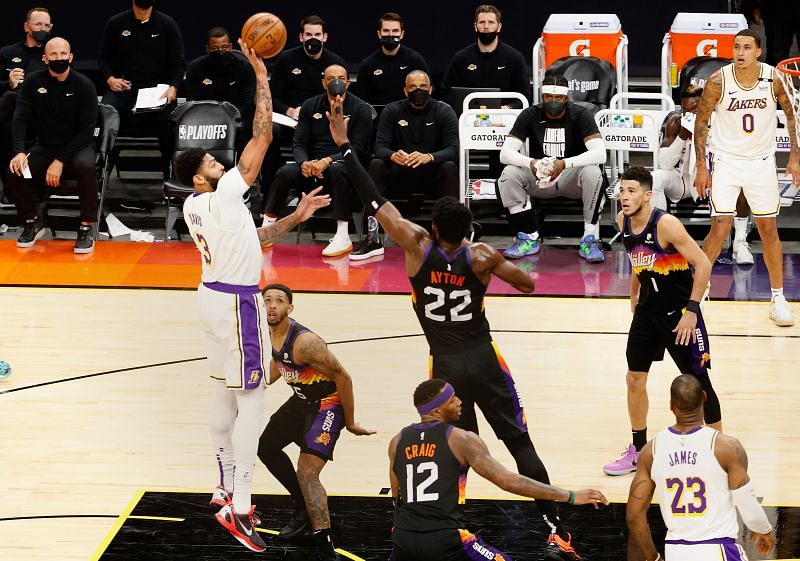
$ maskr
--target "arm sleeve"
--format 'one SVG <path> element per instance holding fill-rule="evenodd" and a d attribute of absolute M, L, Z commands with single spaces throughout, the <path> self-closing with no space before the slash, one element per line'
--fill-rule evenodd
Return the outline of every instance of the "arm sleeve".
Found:
<path fill-rule="evenodd" d="M 293 142 L 293 156 L 295 161 L 298 165 L 303 163 L 312 159 L 309 154 L 311 137 L 310 118 L 308 105 L 304 103 L 301 107 L 297 126 L 294 133 Z"/>
<path fill-rule="evenodd" d="M 381 114 L 376 135 L 374 151 L 375 157 L 388 161 L 390 160 L 391 154 L 395 151 L 394 132 L 393 124 L 395 121 L 395 108 L 387 106 Z"/>
<path fill-rule="evenodd" d="M 573 157 L 565 158 L 564 161 L 567 168 L 579 167 L 593 165 L 604 164 L 606 160 L 607 155 L 603 141 L 599 138 L 595 138 L 586 142 L 587 151 Z"/>
<path fill-rule="evenodd" d="M 518 138 L 508 135 L 505 140 L 500 152 L 500 162 L 507 165 L 512 165 L 523 168 L 530 168 L 530 163 L 534 160 L 520 152 L 524 145 L 523 141 Z"/>
<path fill-rule="evenodd" d="M 109 21 L 104 28 L 101 40 L 101 47 L 99 55 L 99 68 L 105 82 L 110 76 L 113 76 L 113 66 L 117 58 L 117 37 L 114 31 L 115 26 Z"/>
<path fill-rule="evenodd" d="M 741 487 L 731 491 L 732 500 L 740 514 L 744 523 L 751 531 L 763 534 L 767 534 L 772 531 L 772 527 L 768 519 L 764 510 L 758 502 L 751 482 L 749 482 Z"/>
<path fill-rule="evenodd" d="M 29 79 L 23 82 L 18 96 L 12 123 L 12 143 L 14 154 L 23 153 L 26 148 L 26 141 L 28 129 L 33 115 L 32 82 Z"/>
<path fill-rule="evenodd" d="M 56 152 L 56 158 L 63 163 L 68 162 L 80 150 L 89 145 L 92 141 L 97 118 L 98 106 L 96 91 L 94 85 L 87 80 L 81 92 L 83 99 L 80 106 L 78 118 L 78 129 L 75 134 L 66 145 Z"/>
<path fill-rule="evenodd" d="M 442 129 L 442 145 L 440 149 L 433 153 L 435 161 L 443 162 L 445 161 L 458 162 L 459 141 L 458 120 L 452 108 L 445 105 L 442 109 L 443 124 Z"/>
<path fill-rule="evenodd" d="M 270 74 L 270 88 L 273 98 L 273 105 L 274 111 L 285 114 L 289 106 L 283 99 L 286 91 L 286 57 L 279 56 Z"/>
<path fill-rule="evenodd" d="M 171 20 L 169 24 L 170 32 L 169 60 L 170 76 L 169 85 L 178 88 L 183 80 L 186 70 L 186 65 L 183 40 L 182 34 L 180 29 L 175 21 Z"/>
<path fill-rule="evenodd" d="M 675 168 L 684 152 L 688 142 L 676 136 L 671 145 L 659 148 L 659 169 L 671 169 Z"/>

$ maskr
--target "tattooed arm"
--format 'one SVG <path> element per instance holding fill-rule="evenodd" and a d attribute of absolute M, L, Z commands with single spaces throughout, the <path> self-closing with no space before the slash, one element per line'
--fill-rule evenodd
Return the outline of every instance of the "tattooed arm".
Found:
<path fill-rule="evenodd" d="M 714 72 L 707 81 L 697 108 L 697 115 L 694 127 L 694 147 L 696 155 L 696 172 L 695 185 L 700 199 L 705 199 L 707 195 L 707 190 L 710 186 L 710 177 L 707 162 L 707 150 L 706 146 L 711 116 L 722 96 L 723 75 L 721 69 Z"/>
<path fill-rule="evenodd" d="M 491 456 L 485 444 L 479 436 L 471 432 L 453 428 L 448 441 L 455 456 L 461 463 L 472 468 L 480 475 L 493 483 L 505 491 L 526 497 L 564 502 L 570 501 L 577 505 L 592 504 L 597 508 L 597 503 L 609 504 L 601 491 L 586 489 L 573 492 L 543 483 L 510 471 Z"/>
<path fill-rule="evenodd" d="M 272 140 L 272 99 L 268 79 L 267 70 L 262 59 L 258 58 L 254 51 L 245 44 L 242 39 L 238 39 L 241 49 L 253 68 L 256 78 L 255 111 L 252 128 L 252 137 L 242 152 L 237 166 L 244 180 L 248 185 L 252 185 L 259 173 L 264 156 Z"/>
<path fill-rule="evenodd" d="M 330 205 L 330 195 L 317 195 L 325 186 L 321 186 L 306 194 L 302 192 L 300 201 L 294 212 L 287 216 L 273 223 L 257 229 L 259 240 L 262 246 L 269 246 L 298 224 L 307 220 L 314 214 L 315 210 Z"/>
<path fill-rule="evenodd" d="M 630 532 L 628 547 L 628 559 L 638 559 L 642 558 L 648 561 L 658 560 L 658 553 L 655 546 L 647 519 L 647 512 L 650 506 L 655 489 L 655 483 L 651 477 L 652 457 L 652 440 L 642 450 L 639 456 L 636 473 L 630 488 L 626 511 L 627 524 Z"/>
<path fill-rule="evenodd" d="M 344 415 L 347 430 L 356 435 L 370 435 L 376 432 L 362 427 L 355 421 L 352 379 L 333 353 L 329 350 L 325 342 L 318 336 L 312 333 L 304 333 L 295 340 L 293 351 L 297 361 L 302 364 L 308 364 L 321 374 L 335 383 Z"/>
<path fill-rule="evenodd" d="M 786 173 L 791 174 L 794 186 L 800 186 L 800 153 L 798 149 L 798 143 L 796 123 L 796 119 L 791 102 L 786 91 L 782 80 L 776 79 L 773 83 L 776 98 L 786 115 L 787 121 L 787 131 L 789 135 L 791 145 L 789 159 L 786 169 Z"/>

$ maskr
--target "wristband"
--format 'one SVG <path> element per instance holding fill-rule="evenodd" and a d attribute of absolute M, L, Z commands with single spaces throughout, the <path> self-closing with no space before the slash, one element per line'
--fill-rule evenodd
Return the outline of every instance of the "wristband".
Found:
<path fill-rule="evenodd" d="M 432 163 L 435 159 L 433 154 L 431 153 L 426 154 L 431 158 L 431 161 Z"/>
<path fill-rule="evenodd" d="M 696 314 L 700 312 L 700 303 L 695 300 L 689 300 L 686 305 L 685 307 L 686 311 L 692 312 Z"/>

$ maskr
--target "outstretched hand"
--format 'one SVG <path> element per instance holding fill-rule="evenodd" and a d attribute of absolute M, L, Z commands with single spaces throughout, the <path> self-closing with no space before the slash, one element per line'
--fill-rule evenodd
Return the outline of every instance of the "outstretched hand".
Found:
<path fill-rule="evenodd" d="M 322 185 L 307 194 L 303 193 L 295 211 L 298 218 L 301 222 L 308 220 L 314 213 L 318 209 L 329 205 L 331 201 L 329 195 L 316 195 L 323 189 Z"/>
<path fill-rule="evenodd" d="M 346 427 L 349 432 L 355 435 L 360 436 L 371 435 L 376 434 L 376 431 L 364 428 L 359 423 L 354 423 L 351 425 Z"/>
<path fill-rule="evenodd" d="M 250 48 L 242 38 L 238 38 L 238 43 L 242 52 L 248 60 L 253 68 L 257 76 L 261 75 L 267 77 L 267 70 L 262 58 L 258 57 L 254 49 Z"/>
<path fill-rule="evenodd" d="M 331 110 L 326 112 L 332 137 L 338 147 L 349 142 L 347 135 L 347 127 L 349 119 L 345 119 L 343 113 L 343 101 L 341 96 L 336 96 L 331 102 Z"/>
<path fill-rule="evenodd" d="M 574 505 L 583 505 L 588 504 L 593 505 L 595 509 L 599 509 L 599 503 L 606 505 L 610 504 L 602 492 L 592 489 L 584 489 L 575 492 Z"/>

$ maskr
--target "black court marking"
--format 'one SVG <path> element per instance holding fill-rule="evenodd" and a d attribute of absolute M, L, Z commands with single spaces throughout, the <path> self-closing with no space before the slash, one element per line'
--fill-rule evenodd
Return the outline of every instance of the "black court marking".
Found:
<path fill-rule="evenodd" d="M 217 523 L 208 507 L 209 493 L 144 492 L 109 535 L 93 559 L 103 561 L 122 559 L 214 560 L 253 560 L 253 553 L 243 547 Z M 527 500 L 497 500 L 475 499 L 467 502 L 463 526 L 516 561 L 541 561 L 548 529 L 541 520 L 534 502 Z M 336 547 L 366 561 L 387 561 L 391 548 L 392 506 L 390 497 L 330 496 L 329 501 L 333 537 Z M 626 546 L 627 535 L 624 503 L 598 509 L 561 504 L 559 510 L 561 518 L 574 534 L 574 546 L 586 561 L 623 561 L 627 559 Z M 800 507 L 766 507 L 768 516 L 777 522 L 776 554 L 779 559 L 800 557 Z M 284 495 L 254 495 L 253 500 L 261 514 L 264 529 L 280 528 L 289 520 L 293 508 L 291 497 Z M 306 561 L 314 556 L 313 546 L 307 542 L 280 542 L 273 536 L 274 530 L 266 530 L 261 534 L 268 546 L 264 558 L 285 561 Z M 657 545 L 662 543 L 666 531 L 656 504 L 647 512 Z M 751 559 L 760 559 L 744 534 L 738 538 Z"/>
<path fill-rule="evenodd" d="M 207 357 L 193 357 L 195 358 L 182 359 L 123 368 L 76 376 L 8 389 L 0 391 L 0 395 L 62 383 L 112 374 L 200 361 L 205 360 Z M 559 330 L 514 330 L 492 329 L 492 333 L 547 334 L 584 335 L 627 335 L 627 331 L 581 331 Z M 327 342 L 329 346 L 333 345 L 359 343 L 419 337 L 423 337 L 424 333 L 416 333 L 351 339 Z M 762 339 L 781 338 L 799 339 L 800 335 L 740 334 L 710 333 L 710 337 L 733 338 L 758 338 Z"/>

